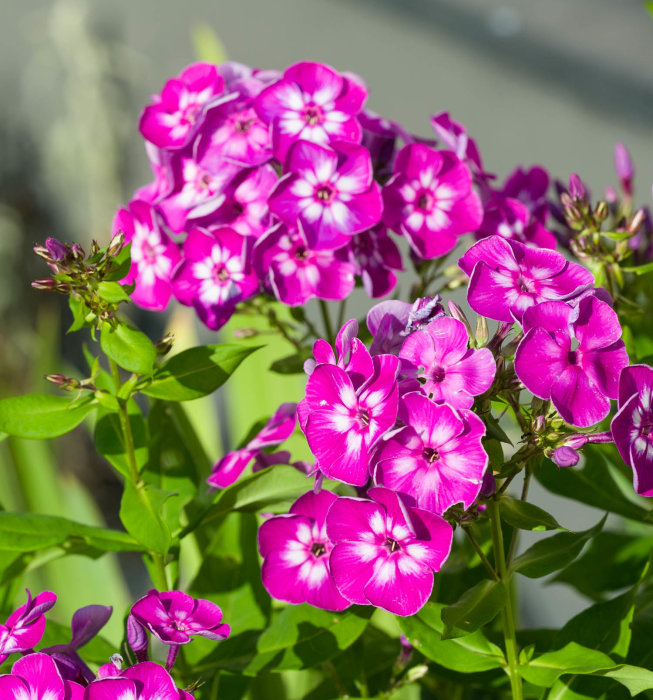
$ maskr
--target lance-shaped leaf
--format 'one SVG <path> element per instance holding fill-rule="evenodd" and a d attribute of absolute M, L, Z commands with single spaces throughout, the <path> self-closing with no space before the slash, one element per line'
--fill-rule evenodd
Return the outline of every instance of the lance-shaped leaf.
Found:
<path fill-rule="evenodd" d="M 543 530 L 565 529 L 558 524 L 554 517 L 534 504 L 516 499 L 509 496 L 502 496 L 500 502 L 500 511 L 502 519 L 512 526 L 520 529 L 536 531 Z"/>
<path fill-rule="evenodd" d="M 70 431 L 80 424 L 96 404 L 91 398 L 80 402 L 74 402 L 68 397 L 45 394 L 28 394 L 0 400 L 0 432 L 16 437 L 31 439 L 48 439 L 62 435 Z"/>
<path fill-rule="evenodd" d="M 592 674 L 598 671 L 606 671 L 615 668 L 615 663 L 608 655 L 600 651 L 588 648 L 574 642 L 570 642 L 561 649 L 543 654 L 533 658 L 527 664 L 521 663 L 518 668 L 523 678 L 534 685 L 545 687 L 551 687 L 559 677 L 565 674 Z"/>
<path fill-rule="evenodd" d="M 133 373 L 148 375 L 152 374 L 154 362 L 156 358 L 156 350 L 153 344 L 145 334 L 136 329 L 121 323 L 114 329 L 106 322 L 102 327 L 100 337 L 101 346 L 104 352 L 121 367 Z"/>
<path fill-rule="evenodd" d="M 162 516 L 162 504 L 174 494 L 153 487 L 147 484 L 136 487 L 130 481 L 126 481 L 120 508 L 120 518 L 127 531 L 148 550 L 160 554 L 166 554 L 172 542 L 170 531 Z"/>
<path fill-rule="evenodd" d="M 514 560 L 511 568 L 513 572 L 518 572 L 530 578 L 536 578 L 545 576 L 565 566 L 575 559 L 581 551 L 586 542 L 601 530 L 605 522 L 607 515 L 594 527 L 579 533 L 568 532 L 557 534 L 536 543 Z"/>
<path fill-rule="evenodd" d="M 172 357 L 156 371 L 152 382 L 141 391 L 151 397 L 173 401 L 187 401 L 205 396 L 213 392 L 227 380 L 244 359 L 259 348 L 224 344 L 226 345 L 210 345 L 197 347 L 186 350 Z"/>
<path fill-rule="evenodd" d="M 445 624 L 442 640 L 463 636 L 472 633 L 494 619 L 506 603 L 506 590 L 502 581 L 486 580 L 480 582 L 465 592 L 457 602 L 442 609 L 442 620 Z"/>
<path fill-rule="evenodd" d="M 440 604 L 429 603 L 416 615 L 409 617 L 396 617 L 400 627 L 411 644 L 423 654 L 443 667 L 462 673 L 475 673 L 503 667 L 506 663 L 504 655 L 500 648 L 488 640 L 480 630 L 463 637 L 443 640 L 444 624 L 441 618 L 441 612 L 444 606 Z"/>

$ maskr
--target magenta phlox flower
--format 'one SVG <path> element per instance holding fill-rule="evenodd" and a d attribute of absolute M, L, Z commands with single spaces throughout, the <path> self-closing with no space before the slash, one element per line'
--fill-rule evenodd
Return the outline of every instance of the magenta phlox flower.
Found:
<path fill-rule="evenodd" d="M 53 607 L 58 597 L 50 591 L 42 592 L 33 599 L 30 592 L 27 588 L 27 602 L 15 610 L 7 619 L 4 625 L 0 625 L 0 664 L 4 661 L 9 654 L 28 651 L 40 642 L 45 629 L 46 621 L 44 614 Z"/>
<path fill-rule="evenodd" d="M 393 240 L 388 236 L 385 227 L 379 224 L 371 229 L 352 237 L 349 246 L 350 259 L 362 281 L 364 289 L 370 297 L 377 298 L 389 294 L 395 287 L 397 283 L 397 278 L 393 270 L 402 270 L 403 268 L 400 252 Z"/>
<path fill-rule="evenodd" d="M 90 605 L 79 609 L 73 614 L 71 625 L 72 638 L 69 643 L 47 647 L 41 650 L 54 658 L 63 677 L 69 680 L 90 682 L 95 676 L 88 666 L 78 654 L 77 650 L 89 643 L 107 623 L 112 613 L 112 606 Z"/>
<path fill-rule="evenodd" d="M 195 143 L 192 150 L 186 148 L 178 157 L 171 159 L 170 170 L 173 186 L 167 194 L 156 202 L 158 209 L 164 218 L 166 223 L 175 234 L 185 232 L 189 226 L 205 222 L 226 200 L 228 188 L 243 171 L 243 167 L 227 160 L 223 159 L 219 150 L 211 147 L 209 138 L 201 134 Z"/>
<path fill-rule="evenodd" d="M 212 225 L 227 225 L 241 235 L 259 237 L 269 228 L 268 196 L 279 179 L 271 166 L 264 165 L 258 168 L 245 172 L 244 177 L 237 177 L 225 193 L 226 198 L 222 206 L 210 216 Z"/>
<path fill-rule="evenodd" d="M 553 233 L 547 230 L 538 220 L 533 218 L 527 206 L 517 199 L 496 196 L 485 203 L 485 209 L 483 219 L 476 233 L 476 238 L 481 239 L 489 236 L 498 235 L 506 239 L 513 240 L 540 248 L 556 249 L 556 239 Z"/>
<path fill-rule="evenodd" d="M 639 495 L 651 497 L 653 492 L 653 370 L 649 365 L 640 364 L 627 367 L 622 371 L 620 376 L 618 402 L 619 410 L 611 422 L 611 431 L 617 448 L 624 462 L 632 468 L 634 489 Z"/>
<path fill-rule="evenodd" d="M 356 116 L 361 110 L 368 93 L 360 78 L 341 74 L 329 66 L 320 63 L 300 62 L 287 68 L 282 79 L 263 90 L 255 102 L 255 108 L 261 119 L 272 127 L 275 157 L 283 162 L 292 144 L 300 139 L 326 145 L 336 141 L 360 142 L 362 130 Z"/>
<path fill-rule="evenodd" d="M 571 300 L 593 287 L 594 279 L 591 273 L 581 265 L 568 261 L 560 254 L 555 251 L 528 247 L 518 242 L 505 240 L 499 236 L 492 236 L 481 240 L 469 249 L 460 259 L 458 264 L 470 278 L 467 297 L 470 307 L 480 315 L 503 322 L 521 321 L 526 310 L 536 304 L 549 300 Z"/>
<path fill-rule="evenodd" d="M 31 653 L 17 660 L 13 665 L 11 674 L 0 675 L 0 697 L 7 700 L 81 700 L 84 696 L 84 688 L 80 685 L 62 678 L 53 659 L 48 655 L 41 653 Z"/>
<path fill-rule="evenodd" d="M 305 400 L 298 408 L 300 424 L 306 435 L 309 446 L 316 459 L 318 468 L 328 478 L 336 479 L 352 485 L 363 486 L 369 478 L 369 453 L 375 444 L 387 430 L 394 426 L 397 414 L 398 396 L 397 379 L 398 359 L 390 355 L 379 355 L 372 358 L 372 372 L 357 389 L 347 371 L 331 364 L 318 364 L 308 380 Z"/>
<path fill-rule="evenodd" d="M 214 105 L 225 98 L 224 92 L 224 80 L 219 74 L 216 66 L 206 63 L 197 63 L 189 66 L 182 71 L 179 76 L 168 81 L 159 95 L 153 95 L 153 104 L 145 108 L 140 118 L 139 127 L 141 133 L 146 140 L 162 148 L 179 149 L 188 144 L 202 123 L 208 106 Z"/>
<path fill-rule="evenodd" d="M 270 195 L 269 202 L 270 211 L 291 227 L 299 227 L 305 234 L 309 247 L 315 250 L 336 249 L 348 244 L 351 236 L 373 227 L 380 221 L 383 207 L 379 186 L 373 180 L 373 172 L 369 154 L 365 148 L 353 143 L 337 142 L 328 147 L 306 141 L 299 141 L 293 145 L 287 156 L 284 167 L 285 174 Z"/>
<path fill-rule="evenodd" d="M 290 306 L 302 305 L 312 298 L 328 300 L 340 300 L 346 298 L 355 287 L 355 269 L 349 260 L 346 249 L 336 250 L 314 250 L 310 248 L 303 233 L 284 224 L 278 224 L 267 231 L 257 242 L 254 248 L 254 265 L 260 277 L 278 300 Z"/>
<path fill-rule="evenodd" d="M 259 550 L 264 560 L 261 571 L 263 584 L 272 597 L 290 603 L 297 604 L 306 602 L 318 608 L 337 611 L 345 609 L 350 603 L 340 595 L 333 580 L 329 564 L 329 556 L 333 547 L 326 532 L 326 519 L 328 511 L 338 497 L 331 492 L 322 490 L 317 493 L 309 492 L 300 497 L 291 507 L 289 514 L 270 517 L 260 526 L 258 537 Z"/>
<path fill-rule="evenodd" d="M 566 422 L 581 427 L 590 427 L 606 417 L 610 409 L 610 399 L 617 399 L 619 375 L 628 364 L 628 356 L 621 335 L 621 329 L 617 315 L 608 304 L 590 296 L 583 298 L 576 309 L 561 301 L 547 301 L 527 309 L 523 317 L 524 337 L 517 348 L 514 365 L 517 376 L 531 393 L 543 399 L 549 399 Z"/>
<path fill-rule="evenodd" d="M 401 361 L 401 371 L 406 377 L 418 377 L 422 384 L 422 390 L 436 402 L 445 402 L 455 408 L 472 408 L 474 401 L 473 397 L 481 394 L 488 390 L 492 383 L 496 372 L 496 364 L 492 353 L 488 348 L 468 349 L 469 336 L 464 324 L 459 320 L 441 315 L 429 323 L 424 330 L 416 331 L 406 338 L 399 354 Z"/>
<path fill-rule="evenodd" d="M 259 281 L 251 267 L 249 239 L 226 227 L 210 231 L 199 229 L 191 229 L 183 245 L 183 259 L 176 269 L 173 278 L 173 291 L 177 299 L 183 304 L 194 307 L 199 317 L 208 328 L 216 330 L 223 326 L 231 316 L 238 303 L 254 295 L 259 287 Z"/>
<path fill-rule="evenodd" d="M 174 157 L 171 153 L 163 149 L 158 148 L 152 143 L 145 141 L 145 148 L 154 176 L 154 180 L 146 185 L 136 190 L 132 199 L 144 201 L 150 204 L 154 204 L 160 199 L 164 197 L 171 192 L 174 186 L 172 169 L 171 164 Z"/>
<path fill-rule="evenodd" d="M 230 633 L 230 626 L 222 623 L 222 611 L 215 603 L 202 599 L 196 599 L 180 591 L 164 591 L 150 590 L 147 594 L 134 603 L 131 609 L 130 616 L 164 643 L 170 645 L 183 645 L 192 641 L 191 637 L 197 635 L 213 640 L 224 640 Z"/>
<path fill-rule="evenodd" d="M 121 672 L 120 677 L 105 677 L 94 681 L 85 689 L 84 700 L 192 700 L 192 696 L 185 691 L 178 689 L 174 681 L 166 669 L 156 663 L 145 661 L 132 666 Z"/>
<path fill-rule="evenodd" d="M 298 404 L 292 403 L 283 403 L 257 434 L 243 448 L 230 452 L 219 460 L 214 466 L 207 482 L 212 488 L 224 488 L 234 483 L 240 476 L 249 463 L 259 455 L 263 449 L 281 444 L 293 433 L 297 422 L 296 409 Z"/>
<path fill-rule="evenodd" d="M 463 409 L 457 410 L 446 404 L 436 405 L 424 395 L 417 393 L 407 393 L 402 399 L 404 414 L 401 418 L 408 424 L 381 441 L 374 455 L 374 482 L 396 491 L 407 499 L 408 503 L 435 513 L 442 514 L 450 507 L 461 502 L 465 509 L 469 508 L 478 496 L 488 463 L 488 457 L 480 441 L 485 433 L 485 427 L 481 419 L 471 411 Z"/>
<path fill-rule="evenodd" d="M 423 144 L 414 143 L 406 146 L 399 152 L 395 163 L 394 174 L 383 189 L 384 210 L 383 221 L 392 230 L 405 236 L 416 254 L 422 258 L 430 259 L 442 256 L 451 251 L 456 245 L 460 235 L 475 231 L 481 223 L 483 212 L 479 197 L 472 189 L 472 177 L 466 165 L 452 151 L 437 151 Z"/>
<path fill-rule="evenodd" d="M 532 217 L 542 224 L 546 222 L 549 209 L 547 194 L 550 183 L 549 173 L 541 166 L 536 165 L 526 170 L 521 167 L 516 168 L 508 177 L 503 187 L 502 193 L 505 197 L 518 200 L 527 207 Z"/>
<path fill-rule="evenodd" d="M 130 296 L 133 302 L 141 307 L 162 312 L 167 306 L 172 295 L 172 277 L 174 270 L 181 259 L 181 254 L 178 247 L 164 232 L 159 224 L 155 211 L 147 202 L 132 200 L 126 209 L 120 208 L 115 216 L 113 224 L 113 235 L 121 231 L 125 234 L 125 243 L 131 243 L 131 265 L 129 273 L 121 283 L 129 285 L 134 283 L 135 287 Z"/>
<path fill-rule="evenodd" d="M 433 574 L 440 569 L 450 552 L 453 535 L 452 527 L 438 515 L 425 510 L 404 506 L 397 494 L 385 488 L 378 487 L 368 490 L 371 500 L 345 497 L 338 499 L 331 507 L 327 516 L 327 533 L 334 545 L 330 559 L 331 568 L 338 590 L 350 603 L 375 606 L 397 615 L 406 616 L 415 614 L 427 601 L 433 589 Z"/>
<path fill-rule="evenodd" d="M 628 197 L 632 197 L 633 191 L 632 185 L 634 174 L 634 168 L 632 160 L 626 147 L 623 143 L 617 142 L 614 148 L 614 159 L 615 171 L 620 182 L 624 194 Z"/>

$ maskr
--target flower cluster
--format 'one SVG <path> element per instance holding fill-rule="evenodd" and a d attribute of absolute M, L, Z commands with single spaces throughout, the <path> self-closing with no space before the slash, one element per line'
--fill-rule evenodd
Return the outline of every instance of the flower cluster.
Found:
<path fill-rule="evenodd" d="M 127 623 L 128 641 L 139 662 L 124 669 L 122 656 L 116 654 L 94 674 L 76 651 L 89 642 L 107 622 L 112 612 L 111 607 L 96 605 L 86 606 L 75 613 L 71 623 L 72 636 L 71 643 L 34 650 L 43 637 L 46 621 L 44 614 L 56 603 L 56 595 L 47 591 L 32 599 L 28 590 L 28 602 L 10 615 L 5 625 L 1 626 L 0 648 L 2 661 L 10 654 L 19 652 L 24 655 L 14 663 L 9 674 L 0 675 L 0 698 L 29 698 L 33 700 L 112 700 L 119 698 L 126 700 L 193 700 L 193 696 L 185 690 L 179 689 L 169 672 L 174 663 L 179 646 L 191 641 L 191 635 L 200 635 L 217 641 L 229 636 L 229 626 L 221 623 L 222 614 L 219 607 L 210 601 L 193 598 L 179 591 L 161 592 L 152 590 L 133 605 Z M 170 647 L 166 668 L 147 659 L 147 641 L 146 629 Z"/>
<path fill-rule="evenodd" d="M 209 329 L 221 328 L 239 303 L 263 291 L 294 307 L 311 299 L 342 300 L 352 292 L 357 275 L 371 297 L 387 295 L 396 286 L 396 271 L 403 268 L 402 257 L 388 230 L 406 238 L 416 259 L 439 258 L 453 249 L 462 234 L 479 232 L 484 219 L 482 197 L 492 198 L 494 191 L 482 169 L 476 145 L 446 113 L 433 117 L 433 126 L 443 148 L 417 140 L 397 125 L 365 109 L 367 90 L 361 78 L 318 63 L 300 62 L 282 72 L 254 70 L 239 64 L 193 64 L 169 81 L 142 113 L 140 126 L 154 174 L 154 181 L 136 192 L 133 199 L 114 218 L 114 232 L 121 231 L 131 246 L 132 267 L 126 282 L 135 284 L 132 300 L 146 308 L 162 311 L 172 297 L 194 308 Z M 528 200 L 542 218 L 541 181 L 530 172 L 506 184 L 510 196 Z M 484 232 L 492 229 L 493 224 L 485 222 Z"/>

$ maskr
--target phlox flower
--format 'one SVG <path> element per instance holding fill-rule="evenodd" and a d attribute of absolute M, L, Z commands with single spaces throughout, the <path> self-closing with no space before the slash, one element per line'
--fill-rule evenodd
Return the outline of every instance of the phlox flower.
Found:
<path fill-rule="evenodd" d="M 454 408 L 471 408 L 474 402 L 474 396 L 484 393 L 492 384 L 496 370 L 496 364 L 491 351 L 487 347 L 476 350 L 468 348 L 469 336 L 464 324 L 459 320 L 441 315 L 432 321 L 423 330 L 419 330 L 406 337 L 398 357 L 402 360 L 401 370 L 407 377 L 420 379 L 422 383 L 422 390 L 436 402 L 446 402 Z"/>
<path fill-rule="evenodd" d="M 127 209 L 119 209 L 115 216 L 113 224 L 113 235 L 121 231 L 125 234 L 125 243 L 131 243 L 131 266 L 128 275 L 122 280 L 123 284 L 135 284 L 135 290 L 130 294 L 132 301 L 141 307 L 162 312 L 167 306 L 172 295 L 172 274 L 181 257 L 178 246 L 164 233 L 157 220 L 156 213 L 147 202 L 132 199 Z"/>
<path fill-rule="evenodd" d="M 270 133 L 269 126 L 259 118 L 251 103 L 251 99 L 243 101 L 230 101 L 212 110 L 203 129 L 208 135 L 211 147 L 219 151 L 222 158 L 235 163 L 243 167 L 256 167 L 270 160 L 272 156 Z"/>
<path fill-rule="evenodd" d="M 324 146 L 306 141 L 299 141 L 293 145 L 285 162 L 284 175 L 269 197 L 270 211 L 291 227 L 298 227 L 303 231 L 310 249 L 319 250 L 340 248 L 348 243 L 352 235 L 365 231 L 380 221 L 383 207 L 379 187 L 373 180 L 372 167 L 368 151 L 363 147 L 353 143 L 337 142 L 330 146 Z"/>
<path fill-rule="evenodd" d="M 306 435 L 309 446 L 317 461 L 317 467 L 326 477 L 339 480 L 352 485 L 362 486 L 367 482 L 370 450 L 386 431 L 394 426 L 397 413 L 398 391 L 396 378 L 398 369 L 398 359 L 390 355 L 380 355 L 372 358 L 371 372 L 363 378 L 363 383 L 356 388 L 348 372 L 333 364 L 318 364 L 308 379 L 305 399 L 298 408 L 300 424 Z"/>
<path fill-rule="evenodd" d="M 354 266 L 357 274 L 361 277 L 364 289 L 370 297 L 375 298 L 387 295 L 394 289 L 397 283 L 397 278 L 393 270 L 403 270 L 400 251 L 392 239 L 388 236 L 385 228 L 380 224 L 371 229 L 356 235 L 351 238 L 349 249 L 350 260 Z"/>
<path fill-rule="evenodd" d="M 345 497 L 337 499 L 327 514 L 327 533 L 334 545 L 330 559 L 331 570 L 339 591 L 350 603 L 376 606 L 396 615 L 406 616 L 415 614 L 427 602 L 433 587 L 433 573 L 440 570 L 450 551 L 453 534 L 451 526 L 438 515 L 417 508 L 405 507 L 396 493 L 385 488 L 377 487 L 368 491 L 371 500 Z"/>
<path fill-rule="evenodd" d="M 191 229 L 183 245 L 183 259 L 176 269 L 172 282 L 174 295 L 183 304 L 194 307 L 203 323 L 212 330 L 217 330 L 228 321 L 238 303 L 254 295 L 259 287 L 258 279 L 252 270 L 247 239 L 229 228 L 225 227 L 210 231 L 199 229 Z"/>
<path fill-rule="evenodd" d="M 526 388 L 539 398 L 549 399 L 566 422 L 581 427 L 590 427 L 606 417 L 610 409 L 610 399 L 617 399 L 619 375 L 628 364 L 628 356 L 621 335 L 621 329 L 617 315 L 608 304 L 592 296 L 585 296 L 575 308 L 561 301 L 547 301 L 527 309 L 523 317 L 524 337 L 517 348 L 514 362 L 515 372 Z"/>
<path fill-rule="evenodd" d="M 272 128 L 275 157 L 283 162 L 291 145 L 300 139 L 322 144 L 328 144 L 337 141 L 361 142 L 361 127 L 356 118 L 367 96 L 367 91 L 358 77 L 340 74 L 325 63 L 300 62 L 287 68 L 282 78 L 262 91 L 255 100 L 255 109 L 262 120 Z"/>
<path fill-rule="evenodd" d="M 290 603 L 297 604 L 306 602 L 316 607 L 329 610 L 342 610 L 349 606 L 349 602 L 338 591 L 333 580 L 329 564 L 329 557 L 333 546 L 326 532 L 326 518 L 330 507 L 337 499 L 337 495 L 323 489 L 319 493 L 307 492 L 291 506 L 289 514 L 270 517 L 260 526 L 258 537 L 259 550 L 263 559 L 262 578 L 264 585 L 272 597 Z"/>
<path fill-rule="evenodd" d="M 481 239 L 489 236 L 498 235 L 506 239 L 513 240 L 539 248 L 556 249 L 556 239 L 553 233 L 547 230 L 538 220 L 533 218 L 528 207 L 520 201 L 512 198 L 495 196 L 485 204 L 483 219 L 476 233 L 476 238 Z"/>
<path fill-rule="evenodd" d="M 431 125 L 439 139 L 446 149 L 453 151 L 459 159 L 467 165 L 478 184 L 485 184 L 486 180 L 492 179 L 494 175 L 489 175 L 484 171 L 479 150 L 475 140 L 469 136 L 464 126 L 451 118 L 448 112 L 443 112 L 436 115 L 431 116 Z"/>
<path fill-rule="evenodd" d="M 192 695 L 183 690 L 179 690 L 169 673 L 162 667 L 155 663 L 146 661 L 130 667 L 120 673 L 119 677 L 106 677 L 95 680 L 87 687 L 83 696 L 84 700 L 193 700 Z"/>
<path fill-rule="evenodd" d="M 346 298 L 354 288 L 355 280 L 355 271 L 344 250 L 314 250 L 310 248 L 303 233 L 284 224 L 278 224 L 267 231 L 256 243 L 253 255 L 255 268 L 277 299 L 290 306 L 300 306 L 315 297 L 326 300 L 340 300 Z"/>
<path fill-rule="evenodd" d="M 410 303 L 397 300 L 386 300 L 374 305 L 368 312 L 366 319 L 367 328 L 373 337 L 373 341 L 369 351 L 372 355 L 384 353 L 398 355 L 406 337 L 405 331 L 408 324 L 412 307 Z"/>
<path fill-rule="evenodd" d="M 252 440 L 247 443 L 243 448 L 230 452 L 219 460 L 214 466 L 207 482 L 212 488 L 224 488 L 234 483 L 251 461 L 259 455 L 264 448 L 281 444 L 292 434 L 296 425 L 296 403 L 283 403 Z"/>
<path fill-rule="evenodd" d="M 44 613 L 51 609 L 57 600 L 57 596 L 49 591 L 42 592 L 33 599 L 30 592 L 27 588 L 27 602 L 15 610 L 7 619 L 4 625 L 0 625 L 0 664 L 4 661 L 9 654 L 28 651 L 38 644 L 42 639 L 46 624 Z"/>
<path fill-rule="evenodd" d="M 437 151 L 425 145 L 416 143 L 405 146 L 399 153 L 395 163 L 394 174 L 383 189 L 384 210 L 383 222 L 396 233 L 404 235 L 417 255 L 427 259 L 443 256 L 455 247 L 459 236 L 476 230 L 482 219 L 482 207 L 479 197 L 472 189 L 472 177 L 466 165 L 452 151 Z"/>
<path fill-rule="evenodd" d="M 13 700 L 82 700 L 86 697 L 82 686 L 73 682 L 63 680 L 53 659 L 48 655 L 41 653 L 33 653 L 22 657 L 13 664 L 11 674 L 0 675 L 0 697 Z"/>
<path fill-rule="evenodd" d="M 635 493 L 649 497 L 653 495 L 653 369 L 647 365 L 640 364 L 624 368 L 619 379 L 618 411 L 611 423 L 611 429 L 615 444 L 624 462 L 632 468 Z"/>
<path fill-rule="evenodd" d="M 224 80 L 218 73 L 216 66 L 206 63 L 197 63 L 189 66 L 182 71 L 179 76 L 168 81 L 159 95 L 153 95 L 154 104 L 145 108 L 140 118 L 139 127 L 141 133 L 146 140 L 162 148 L 177 149 L 188 144 L 203 121 L 207 107 L 223 99 Z"/>
<path fill-rule="evenodd" d="M 447 404 L 436 405 L 421 393 L 409 393 L 402 397 L 403 408 L 402 415 L 407 425 L 381 441 L 374 455 L 374 482 L 400 493 L 412 505 L 440 514 L 456 503 L 462 503 L 465 509 L 469 508 L 478 496 L 488 463 L 488 457 L 480 441 L 485 433 L 485 427 L 481 419 L 471 411 L 463 409 L 457 411 Z"/>
<path fill-rule="evenodd" d="M 470 307 L 480 315 L 503 322 L 521 321 L 526 310 L 533 305 L 549 300 L 569 300 L 594 286 L 594 277 L 584 266 L 566 260 L 564 256 L 554 251 L 528 247 L 516 241 L 504 239 L 497 235 L 481 240 L 469 249 L 459 260 L 458 265 L 470 278 L 467 297 Z"/>

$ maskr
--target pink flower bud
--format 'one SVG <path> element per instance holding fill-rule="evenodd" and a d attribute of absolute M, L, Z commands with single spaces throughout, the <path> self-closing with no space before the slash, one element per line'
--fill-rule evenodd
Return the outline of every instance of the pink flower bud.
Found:
<path fill-rule="evenodd" d="M 634 173 L 634 167 L 628 151 L 623 143 L 618 142 L 615 146 L 614 153 L 614 158 L 615 170 L 624 192 L 628 197 L 632 196 L 632 181 Z"/>

